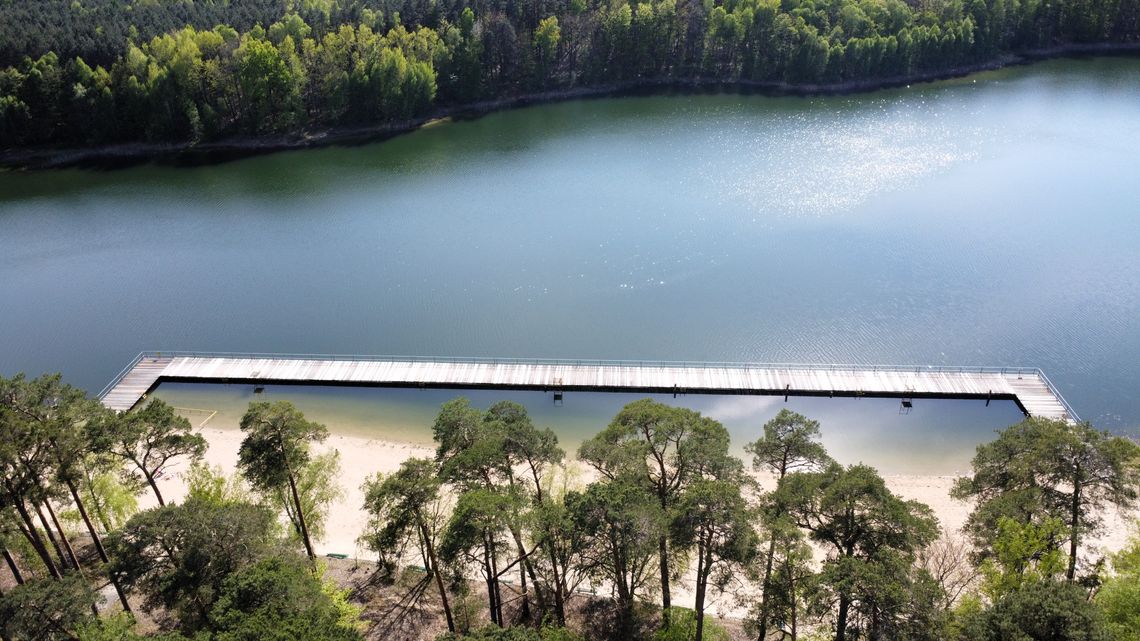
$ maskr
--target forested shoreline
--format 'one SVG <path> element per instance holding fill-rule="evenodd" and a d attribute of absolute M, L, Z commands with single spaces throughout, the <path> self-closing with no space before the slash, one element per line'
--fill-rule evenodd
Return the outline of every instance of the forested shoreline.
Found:
<path fill-rule="evenodd" d="M 314 135 L 399 131 L 441 114 L 486 110 L 527 101 L 644 87 L 727 86 L 805 90 L 863 88 L 996 66 L 1024 53 L 1135 46 L 1140 40 L 1140 2 L 1010 2 L 1006 0 L 832 0 L 729 0 L 721 2 L 662 0 L 640 3 L 563 0 L 508 3 L 431 3 L 397 0 L 136 2 L 48 2 L 0 4 L 0 79 L 0 148 L 16 153 L 37 148 L 86 148 L 138 144 L 176 149 L 242 139 L 241 146 L 308 144 Z"/>

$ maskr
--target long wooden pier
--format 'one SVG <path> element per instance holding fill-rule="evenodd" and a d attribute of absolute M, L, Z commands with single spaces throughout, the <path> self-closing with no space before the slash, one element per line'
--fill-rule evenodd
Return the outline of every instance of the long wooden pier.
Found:
<path fill-rule="evenodd" d="M 130 410 L 162 382 L 331 385 L 564 391 L 587 391 L 813 396 L 1013 400 L 1026 415 L 1072 421 L 1079 419 L 1042 371 L 1034 368 L 866 366 L 854 365 L 796 365 L 732 363 L 501 359 L 472 359 L 164 352 L 141 353 L 98 395 L 106 407 L 120 411 Z"/>

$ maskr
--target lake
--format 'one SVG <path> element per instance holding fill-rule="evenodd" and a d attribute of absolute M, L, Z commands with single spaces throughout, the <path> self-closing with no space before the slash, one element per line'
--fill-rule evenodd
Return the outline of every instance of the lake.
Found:
<path fill-rule="evenodd" d="M 445 122 L 382 143 L 287 152 L 202 167 L 142 166 L 115 171 L 65 170 L 0 175 L 0 373 L 62 371 L 68 381 L 96 392 L 141 349 L 412 355 L 1034 366 L 1043 368 L 1083 419 L 1122 433 L 1140 428 L 1140 59 L 1062 60 L 862 95 L 805 97 L 679 95 L 575 101 L 496 113 L 472 121 Z M 879 414 L 896 415 L 897 401 L 887 401 Z M 816 412 L 844 414 L 838 404 Z M 926 424 L 954 428 L 929 416 Z"/>
<path fill-rule="evenodd" d="M 950 475 L 967 472 L 977 444 L 994 439 L 994 430 L 1019 421 L 1023 416 L 1013 401 L 916 400 L 910 410 L 901 409 L 899 399 L 863 398 L 797 398 L 707 395 L 651 395 L 664 404 L 687 406 L 723 423 L 730 434 L 733 454 L 751 462 L 743 447 L 763 435 L 762 425 L 784 407 L 821 422 L 821 441 L 835 459 L 845 464 L 863 462 L 877 467 L 883 474 Z M 164 383 L 154 392 L 199 428 L 237 430 L 242 416 L 251 401 L 289 400 L 305 413 L 306 418 L 326 424 L 340 434 L 433 447 L 431 427 L 441 404 L 461 394 L 482 410 L 501 399 L 523 403 L 536 426 L 553 428 L 563 449 L 573 457 L 582 442 L 600 432 L 625 404 L 650 394 L 567 392 L 560 406 L 554 404 L 551 395 L 536 391 L 410 389 L 265 385 L 259 392 L 254 386 L 189 383 Z"/>

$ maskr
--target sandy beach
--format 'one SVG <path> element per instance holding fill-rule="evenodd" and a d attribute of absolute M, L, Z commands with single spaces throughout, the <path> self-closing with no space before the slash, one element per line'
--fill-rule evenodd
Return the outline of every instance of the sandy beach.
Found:
<path fill-rule="evenodd" d="M 433 457 L 435 450 L 418 445 L 362 438 L 333 432 L 324 443 L 314 446 L 313 453 L 321 453 L 333 450 L 340 452 L 342 499 L 332 507 L 326 528 L 328 535 L 322 540 L 313 542 L 319 554 L 346 554 L 352 557 L 366 558 L 371 555 L 355 542 L 368 521 L 362 508 L 363 498 L 362 486 L 368 476 L 377 473 L 390 473 L 397 470 L 402 461 L 416 456 Z M 240 430 L 208 427 L 199 431 L 210 443 L 204 459 L 208 465 L 220 467 L 228 476 L 237 469 L 238 452 L 243 436 Z M 184 461 L 179 461 L 165 468 L 163 478 L 158 481 L 160 490 L 168 501 L 179 501 L 186 493 L 186 483 L 182 475 L 189 465 Z M 156 505 L 153 495 L 145 492 L 139 500 L 141 510 Z"/>
<path fill-rule="evenodd" d="M 313 448 L 315 453 L 334 450 L 340 451 L 342 499 L 332 508 L 326 529 L 328 535 L 314 543 L 319 554 L 345 554 L 350 557 L 371 559 L 373 554 L 358 545 L 356 540 L 366 526 L 367 516 L 361 508 L 363 501 L 362 485 L 367 477 L 378 472 L 389 473 L 397 469 L 402 461 L 415 456 L 430 457 L 434 455 L 433 449 L 420 445 L 395 442 L 336 433 L 331 427 L 329 439 Z M 917 500 L 930 506 L 938 517 L 944 533 L 955 533 L 961 528 L 971 510 L 970 505 L 950 498 L 949 491 L 956 477 L 948 475 L 889 475 L 884 477 L 891 490 L 903 498 Z M 243 436 L 240 430 L 222 427 L 207 427 L 200 430 L 210 444 L 205 459 L 210 466 L 218 466 L 228 475 L 236 469 L 238 451 Z M 1105 530 L 1095 543 L 1104 551 L 1118 550 L 1126 543 L 1137 514 L 1123 516 L 1113 513 L 1105 517 Z M 186 492 L 186 484 L 181 475 L 188 465 L 181 461 L 166 469 L 158 485 L 168 501 L 180 501 Z M 714 599 L 709 610 L 731 616 L 737 613 L 728 597 Z M 140 508 L 152 507 L 155 503 L 152 493 L 140 496 Z M 760 477 L 761 487 L 770 487 L 773 480 Z M 679 602 L 691 597 L 679 591 L 675 596 Z M 590 475 L 584 471 L 580 476 L 581 483 L 588 482 Z"/>

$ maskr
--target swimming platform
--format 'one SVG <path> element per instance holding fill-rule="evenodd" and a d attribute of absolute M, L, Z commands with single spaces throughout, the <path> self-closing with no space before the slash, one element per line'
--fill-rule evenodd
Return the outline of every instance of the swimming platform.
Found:
<path fill-rule="evenodd" d="M 918 398 L 1013 400 L 1026 416 L 1072 421 L 1080 420 L 1053 384 L 1038 368 L 731 363 L 727 362 L 477 358 L 167 352 L 141 352 L 97 395 L 104 405 L 119 412 L 133 409 L 162 382 L 173 382 L 398 387 L 535 390 L 553 392 L 559 399 L 564 392 L 585 391 L 739 395 L 900 398 L 904 406 Z"/>

